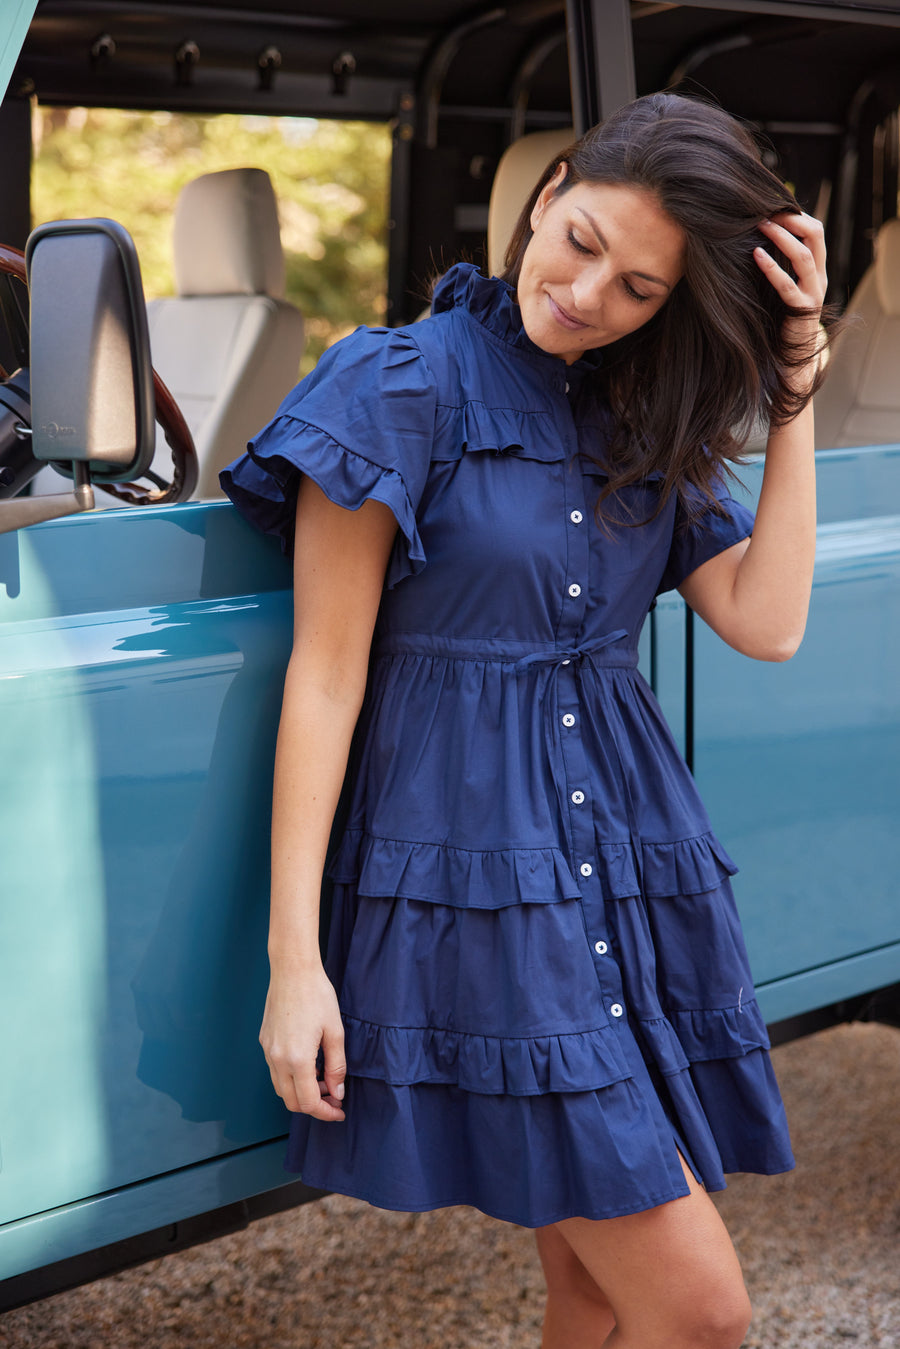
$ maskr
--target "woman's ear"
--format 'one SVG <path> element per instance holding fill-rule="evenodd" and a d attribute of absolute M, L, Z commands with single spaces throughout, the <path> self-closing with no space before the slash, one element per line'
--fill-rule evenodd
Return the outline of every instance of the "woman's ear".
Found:
<path fill-rule="evenodd" d="M 564 160 L 557 168 L 540 193 L 531 212 L 530 221 L 532 231 L 535 230 L 546 208 L 565 178 L 568 170 L 568 165 Z"/>

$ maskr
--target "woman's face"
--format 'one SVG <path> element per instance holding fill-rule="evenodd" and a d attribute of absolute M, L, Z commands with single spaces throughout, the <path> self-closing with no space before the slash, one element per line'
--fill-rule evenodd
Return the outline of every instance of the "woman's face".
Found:
<path fill-rule="evenodd" d="M 611 343 L 641 327 L 662 307 L 683 274 L 684 231 L 663 210 L 651 191 L 624 185 L 581 182 L 561 194 L 556 192 L 567 171 L 563 164 L 537 199 L 531 218 L 533 234 L 524 255 L 516 293 L 526 333 L 537 346 L 571 364 L 587 350 Z"/>

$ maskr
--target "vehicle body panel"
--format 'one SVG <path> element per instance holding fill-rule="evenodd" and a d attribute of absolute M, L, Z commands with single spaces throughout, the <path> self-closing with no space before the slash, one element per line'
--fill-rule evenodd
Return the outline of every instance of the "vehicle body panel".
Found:
<path fill-rule="evenodd" d="M 0 33 L 0 101 L 4 95 L 37 6 L 37 0 L 4 0 L 3 24 Z"/>
<path fill-rule="evenodd" d="M 895 982 L 900 974 L 900 916 L 896 879 L 900 862 L 900 698 L 900 515 L 885 513 L 900 500 L 900 451 L 895 445 L 819 452 L 817 474 L 820 508 L 815 579 L 808 628 L 798 654 L 787 664 L 748 661 L 727 647 L 674 596 L 664 601 L 665 627 L 655 615 L 656 669 L 666 671 L 658 691 L 669 720 L 682 727 L 682 743 L 716 829 L 741 869 L 734 882 L 763 1013 L 771 1023 Z M 746 490 L 734 489 L 753 506 L 761 485 L 762 461 L 758 460 L 739 472 Z M 670 672 L 688 666 L 688 693 Z M 683 732 L 685 695 L 690 703 L 690 735 Z"/>
<path fill-rule="evenodd" d="M 264 995 L 270 777 L 281 682 L 290 642 L 290 570 L 273 541 L 257 537 L 225 503 L 74 517 L 0 539 L 0 731 L 4 770 L 0 806 L 6 848 L 1 950 L 0 1023 L 29 1053 L 11 1058 L 4 1072 L 0 1222 L 50 1209 L 284 1134 L 286 1114 L 272 1092 L 255 1034 Z"/>

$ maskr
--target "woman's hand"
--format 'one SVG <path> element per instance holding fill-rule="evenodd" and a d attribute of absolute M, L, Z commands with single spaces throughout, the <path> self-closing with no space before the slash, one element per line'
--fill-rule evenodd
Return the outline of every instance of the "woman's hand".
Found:
<path fill-rule="evenodd" d="M 270 983 L 260 1037 L 275 1089 L 289 1110 L 307 1114 L 324 1121 L 342 1121 L 345 1117 L 342 1105 L 346 1069 L 344 1053 L 344 1032 L 335 991 L 322 968 L 318 967 L 304 972 L 274 973 Z M 324 1080 L 317 1079 L 316 1062 L 320 1046 L 324 1057 Z"/>
<path fill-rule="evenodd" d="M 812 385 L 821 348 L 819 319 L 827 287 L 826 256 L 823 226 L 817 219 L 804 213 L 785 212 L 774 219 L 761 222 L 759 228 L 789 261 L 796 275 L 794 280 L 763 247 L 757 247 L 753 252 L 758 266 L 784 303 L 794 308 L 811 311 L 807 318 L 786 318 L 784 332 L 791 347 L 800 354 L 808 352 L 807 362 L 793 371 L 792 382 L 797 393 L 805 394 Z"/>

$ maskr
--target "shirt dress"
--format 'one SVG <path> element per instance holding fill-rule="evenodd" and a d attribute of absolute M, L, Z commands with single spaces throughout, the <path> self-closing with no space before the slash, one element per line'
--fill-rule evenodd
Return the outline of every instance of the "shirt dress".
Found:
<path fill-rule="evenodd" d="M 609 497 L 595 518 L 608 414 L 589 381 L 602 350 L 569 366 L 529 342 L 511 288 L 464 263 L 448 271 L 435 290 L 432 317 L 403 329 L 360 329 L 328 351 L 221 481 L 250 521 L 291 543 L 298 477 L 307 473 L 336 504 L 354 510 L 371 497 L 389 505 L 399 524 L 376 628 L 369 685 L 351 756 L 349 819 L 329 868 L 335 892 L 326 967 L 338 993 L 347 1037 L 346 1121 L 333 1124 L 293 1115 L 287 1164 L 310 1184 L 409 1212 L 462 1203 L 524 1226 L 541 1226 L 575 1215 L 598 1219 L 640 1211 L 688 1193 L 678 1152 L 710 1191 L 724 1187 L 724 1172 L 788 1170 L 794 1162 L 729 881 L 734 866 L 717 838 L 652 692 L 636 668 L 639 633 L 658 591 L 677 586 L 695 567 L 749 535 L 753 517 L 721 491 L 724 515 L 707 509 L 691 522 L 674 493 L 659 507 L 660 485 L 652 478 Z"/>

